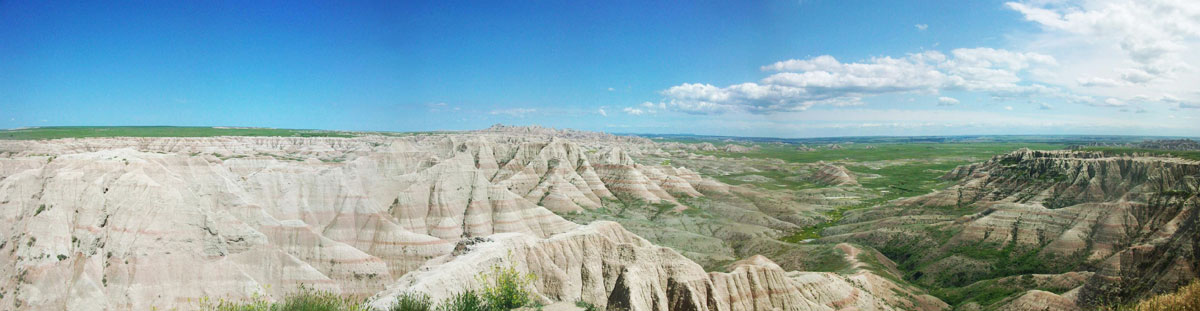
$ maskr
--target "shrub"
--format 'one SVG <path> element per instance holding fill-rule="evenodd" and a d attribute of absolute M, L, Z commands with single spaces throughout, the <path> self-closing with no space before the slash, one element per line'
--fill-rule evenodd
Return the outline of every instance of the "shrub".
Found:
<path fill-rule="evenodd" d="M 363 308 L 359 303 L 330 292 L 312 290 L 302 287 L 300 292 L 288 296 L 281 302 L 276 303 L 271 310 L 306 311 L 325 311 L 348 310 L 362 310 Z"/>
<path fill-rule="evenodd" d="M 596 311 L 598 310 L 594 304 L 581 300 L 577 300 L 575 303 L 575 306 L 583 309 L 586 311 Z"/>
<path fill-rule="evenodd" d="M 406 292 L 399 295 L 389 310 L 394 311 L 428 311 L 432 309 L 432 305 L 431 298 L 427 295 L 423 293 L 418 293 Z"/>
<path fill-rule="evenodd" d="M 352 310 L 365 310 L 360 302 L 325 291 L 318 291 L 302 286 L 298 292 L 286 296 L 283 300 L 272 303 L 268 301 L 263 296 L 255 294 L 249 301 L 234 302 L 221 300 L 213 304 L 205 299 L 201 301 L 203 308 L 208 310 L 227 311 L 325 311 Z"/>
<path fill-rule="evenodd" d="M 537 277 L 530 273 L 522 274 L 513 266 L 497 266 L 481 273 L 477 277 L 482 287 L 481 291 L 468 290 L 454 295 L 437 306 L 437 311 L 504 311 L 533 305 L 528 288 Z M 338 310 L 365 310 L 364 306 L 360 302 L 328 292 L 312 290 L 302 286 L 300 291 L 274 303 L 257 294 L 247 301 L 233 302 L 222 300 L 214 303 L 205 299 L 201 300 L 202 309 L 224 311 L 315 311 Z M 389 310 L 394 311 L 432 311 L 434 305 L 431 297 L 423 293 L 406 292 L 398 295 Z M 580 301 L 575 304 L 589 311 L 596 310 L 593 305 Z"/>
<path fill-rule="evenodd" d="M 1190 285 L 1180 288 L 1175 292 L 1149 297 L 1138 302 L 1132 305 L 1117 308 L 1117 310 L 1142 311 L 1177 311 L 1200 310 L 1200 281 L 1193 281 Z"/>
<path fill-rule="evenodd" d="M 268 311 L 272 310 L 272 304 L 261 295 L 255 294 L 247 301 L 234 302 L 230 301 L 226 301 L 222 299 L 218 301 L 212 301 L 207 298 L 202 298 L 200 301 L 201 309 L 205 310 L 226 311 Z"/>
<path fill-rule="evenodd" d="M 494 266 L 490 272 L 481 273 L 478 277 L 483 286 L 480 295 L 489 310 L 509 310 L 525 306 L 531 303 L 530 294 L 527 288 L 536 278 L 533 274 L 522 274 L 513 266 L 502 267 Z"/>
<path fill-rule="evenodd" d="M 438 308 L 438 311 L 483 311 L 488 309 L 484 302 L 474 290 L 468 290 L 463 292 L 456 294 L 442 303 Z"/>

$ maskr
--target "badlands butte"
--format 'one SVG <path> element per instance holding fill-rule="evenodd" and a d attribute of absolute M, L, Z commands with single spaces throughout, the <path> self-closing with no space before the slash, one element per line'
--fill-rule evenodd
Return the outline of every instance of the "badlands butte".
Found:
<path fill-rule="evenodd" d="M 304 288 L 362 301 L 367 309 L 387 310 L 400 298 L 419 293 L 437 302 L 481 285 L 479 276 L 501 266 L 534 276 L 527 286 L 533 308 L 637 310 L 1085 310 L 1128 304 L 1190 284 L 1200 275 L 1198 216 L 1200 164 L 1189 140 L 1144 142 L 1135 138 L 1009 137 L 812 139 L 803 141 L 682 136 L 642 137 L 545 128 L 498 126 L 478 131 L 423 133 L 367 133 L 214 129 L 140 135 L 136 129 L 25 129 L 0 132 L 0 148 L 0 308 L 27 310 L 204 310 L 211 301 L 279 300 Z"/>

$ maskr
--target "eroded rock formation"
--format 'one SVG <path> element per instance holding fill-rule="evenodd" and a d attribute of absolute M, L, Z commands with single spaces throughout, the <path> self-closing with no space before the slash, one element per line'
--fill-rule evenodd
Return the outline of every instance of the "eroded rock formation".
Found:
<path fill-rule="evenodd" d="M 316 138 L 242 137 L 180 138 L 103 138 L 0 142 L 0 229 L 0 293 L 0 306 L 36 310 L 95 309 L 132 310 L 190 308 L 203 298 L 241 300 L 260 293 L 276 299 L 302 285 L 355 297 L 385 297 L 396 289 L 423 288 L 438 296 L 443 294 L 421 284 L 456 284 L 475 277 L 472 269 L 453 269 L 476 260 L 496 260 L 511 253 L 523 267 L 539 275 L 538 292 L 546 300 L 565 301 L 580 298 L 605 306 L 663 310 L 675 307 L 702 310 L 828 310 L 851 306 L 885 310 L 888 303 L 837 274 L 786 272 L 762 257 L 731 265 L 731 272 L 710 274 L 672 249 L 655 246 L 611 222 L 581 226 L 556 215 L 601 208 L 615 200 L 665 204 L 686 209 L 678 200 L 715 194 L 733 197 L 731 188 L 684 167 L 636 163 L 631 155 L 667 153 L 646 139 L 574 131 L 500 126 L 477 132 L 396 137 Z M 797 225 L 744 213 L 746 220 L 789 231 Z M 458 242 L 487 238 L 471 250 Z"/>
<path fill-rule="evenodd" d="M 754 256 L 731 264 L 729 273 L 709 272 L 670 249 L 656 246 L 610 222 L 596 222 L 546 239 L 540 239 L 527 234 L 494 234 L 487 243 L 474 244 L 469 251 L 432 260 L 420 269 L 404 276 L 392 286 L 372 299 L 372 306 L 380 310 L 392 304 L 398 295 L 408 292 L 429 293 L 436 301 L 477 286 L 476 276 L 492 267 L 514 265 L 523 273 L 532 273 L 539 277 L 534 283 L 540 301 L 584 301 L 609 310 L 895 310 L 890 301 L 875 294 L 892 296 L 899 287 L 863 288 L 892 283 L 868 278 L 879 276 L 865 272 L 846 277 L 831 273 L 805 272 L 786 272 L 766 257 Z M 935 310 L 945 308 L 944 304 L 929 296 L 929 305 L 909 305 L 910 309 Z"/>
<path fill-rule="evenodd" d="M 858 182 L 853 173 L 844 167 L 832 164 L 824 163 L 813 173 L 812 179 L 816 182 L 822 184 L 836 186 L 857 186 Z"/>
<path fill-rule="evenodd" d="M 940 192 L 905 200 L 900 204 L 932 207 L 983 208 L 981 212 L 961 217 L 952 223 L 962 230 L 950 240 L 950 245 L 989 245 L 1016 250 L 1032 250 L 1050 263 L 1067 264 L 1094 263 L 1097 270 L 1078 293 L 1078 303 L 1084 307 L 1129 300 L 1153 293 L 1170 291 L 1200 276 L 1200 244 L 1198 182 L 1200 178 L 1200 161 L 1142 155 L 1110 156 L 1098 152 L 1036 151 L 1026 149 L 995 157 L 988 162 L 958 167 L 946 175 L 946 179 L 959 180 L 958 184 Z M 1021 297 L 1021 301 L 1057 304 L 1047 293 L 1030 293 Z"/>

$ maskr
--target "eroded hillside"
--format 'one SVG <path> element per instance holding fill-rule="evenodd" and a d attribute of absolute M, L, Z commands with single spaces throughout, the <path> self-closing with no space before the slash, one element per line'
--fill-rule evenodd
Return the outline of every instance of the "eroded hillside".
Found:
<path fill-rule="evenodd" d="M 1200 161 L 1142 155 L 1109 156 L 1099 152 L 1035 151 L 1026 149 L 995 157 L 984 163 L 958 167 L 943 177 L 957 183 L 941 192 L 895 201 L 873 209 L 856 210 L 837 226 L 827 229 L 826 242 L 857 242 L 876 248 L 900 264 L 909 281 L 944 290 L 949 303 L 978 307 L 1017 306 L 1037 301 L 1070 309 L 1125 302 L 1157 292 L 1168 292 L 1195 279 L 1200 260 L 1197 256 L 1197 180 L 1200 176 Z M 1061 279 L 1051 286 L 1036 280 L 1040 278 Z M 1070 276 L 1083 272 L 1087 278 Z M 1011 279 L 1030 278 L 1022 283 Z M 988 292 L 994 297 L 979 297 Z"/>
<path fill-rule="evenodd" d="M 169 138 L 98 138 L 0 142 L 0 203 L 2 244 L 0 304 L 19 309 L 46 310 L 104 308 L 122 310 L 193 308 L 200 299 L 247 299 L 256 295 L 278 298 L 303 286 L 367 299 L 382 308 L 398 292 L 423 291 L 437 299 L 474 286 L 474 275 L 504 261 L 538 276 L 533 288 L 539 302 L 582 300 L 609 309 L 658 310 L 662 309 L 727 310 L 941 309 L 946 305 L 892 276 L 878 276 L 880 255 L 865 263 L 857 259 L 873 252 L 850 245 L 804 247 L 774 239 L 823 220 L 821 211 L 856 200 L 842 189 L 817 190 L 800 197 L 725 184 L 682 165 L 659 159 L 681 153 L 645 139 L 552 129 L 497 127 L 485 131 L 392 137 L 316 138 L 244 137 Z M 814 257 L 843 266 L 840 272 L 800 272 Z M 771 245 L 787 245 L 767 257 L 752 255 Z M 615 215 L 619 223 L 589 221 Z M 777 264 L 768 258 L 801 258 Z M 810 252 L 824 256 L 790 256 Z"/>
<path fill-rule="evenodd" d="M 202 300 L 278 299 L 302 286 L 365 300 L 375 309 L 386 309 L 399 295 L 425 293 L 437 301 L 480 286 L 478 276 L 493 267 L 510 265 L 537 278 L 530 287 L 535 303 L 584 303 L 611 310 L 1043 310 L 1073 310 L 1120 303 L 1168 291 L 1197 278 L 1197 191 L 1200 162 L 1154 154 L 1013 150 L 1027 144 L 1055 150 L 1063 145 L 1016 143 L 813 144 L 657 141 L 644 138 L 550 128 L 497 126 L 482 131 L 346 137 L 122 137 L 0 142 L 1 273 L 0 305 L 30 310 L 203 308 Z"/>

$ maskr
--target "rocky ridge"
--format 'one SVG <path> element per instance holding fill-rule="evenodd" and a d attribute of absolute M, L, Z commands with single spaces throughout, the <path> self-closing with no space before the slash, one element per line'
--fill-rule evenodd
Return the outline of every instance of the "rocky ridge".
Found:
<path fill-rule="evenodd" d="M 932 251 L 900 254 L 920 268 L 908 277 L 924 282 L 970 281 L 1006 268 L 1018 273 L 1028 268 L 1056 271 L 1084 270 L 1096 272 L 1068 297 L 1042 291 L 1029 291 L 1008 306 L 1043 304 L 1062 307 L 1069 300 L 1071 309 L 1131 300 L 1153 293 L 1169 291 L 1198 277 L 1200 265 L 1197 225 L 1198 214 L 1197 181 L 1200 177 L 1200 162 L 1140 154 L 1113 156 L 1098 152 L 1042 151 L 1024 149 L 1007 154 L 999 155 L 984 163 L 961 166 L 946 174 L 945 179 L 958 181 L 952 187 L 926 195 L 897 201 L 875 210 L 852 213 L 845 224 L 830 230 L 841 233 L 828 239 L 834 241 L 859 241 L 884 250 L 905 239 L 904 249 L 927 249 Z M 924 232 L 901 229 L 915 223 L 951 234 L 941 243 Z M 963 248 L 994 249 L 998 252 L 972 257 L 957 255 Z M 1016 260 L 1041 263 L 1030 266 L 1000 267 L 994 260 Z"/>
<path fill-rule="evenodd" d="M 579 226 L 555 214 L 602 208 L 613 200 L 668 204 L 686 210 L 680 199 L 731 193 L 729 187 L 681 166 L 639 164 L 632 156 L 668 154 L 653 143 L 639 139 L 547 129 L 499 127 L 477 132 L 388 137 L 326 138 L 233 137 L 189 138 L 106 138 L 0 142 L 0 235 L 6 238 L 0 246 L 2 305 L 35 310 L 86 309 L 98 306 L 116 310 L 185 307 L 203 298 L 244 299 L 256 294 L 278 297 L 303 285 L 346 295 L 384 299 L 392 289 L 454 277 L 416 277 L 421 273 L 508 252 L 525 254 L 524 266 L 543 276 L 538 290 L 546 300 L 574 299 L 572 285 L 590 289 L 579 297 L 605 305 L 658 309 L 683 305 L 715 310 L 836 309 L 852 305 L 883 310 L 887 300 L 855 289 L 862 286 L 832 274 L 795 274 L 759 258 L 733 265 L 730 274 L 710 274 L 673 250 L 655 246 L 610 222 Z M 571 262 L 659 272 L 590 275 L 586 283 L 559 283 L 583 278 Z M 495 239 L 471 250 L 454 251 L 460 241 L 484 237 Z M 576 257 L 591 246 L 615 250 L 602 256 Z"/>

